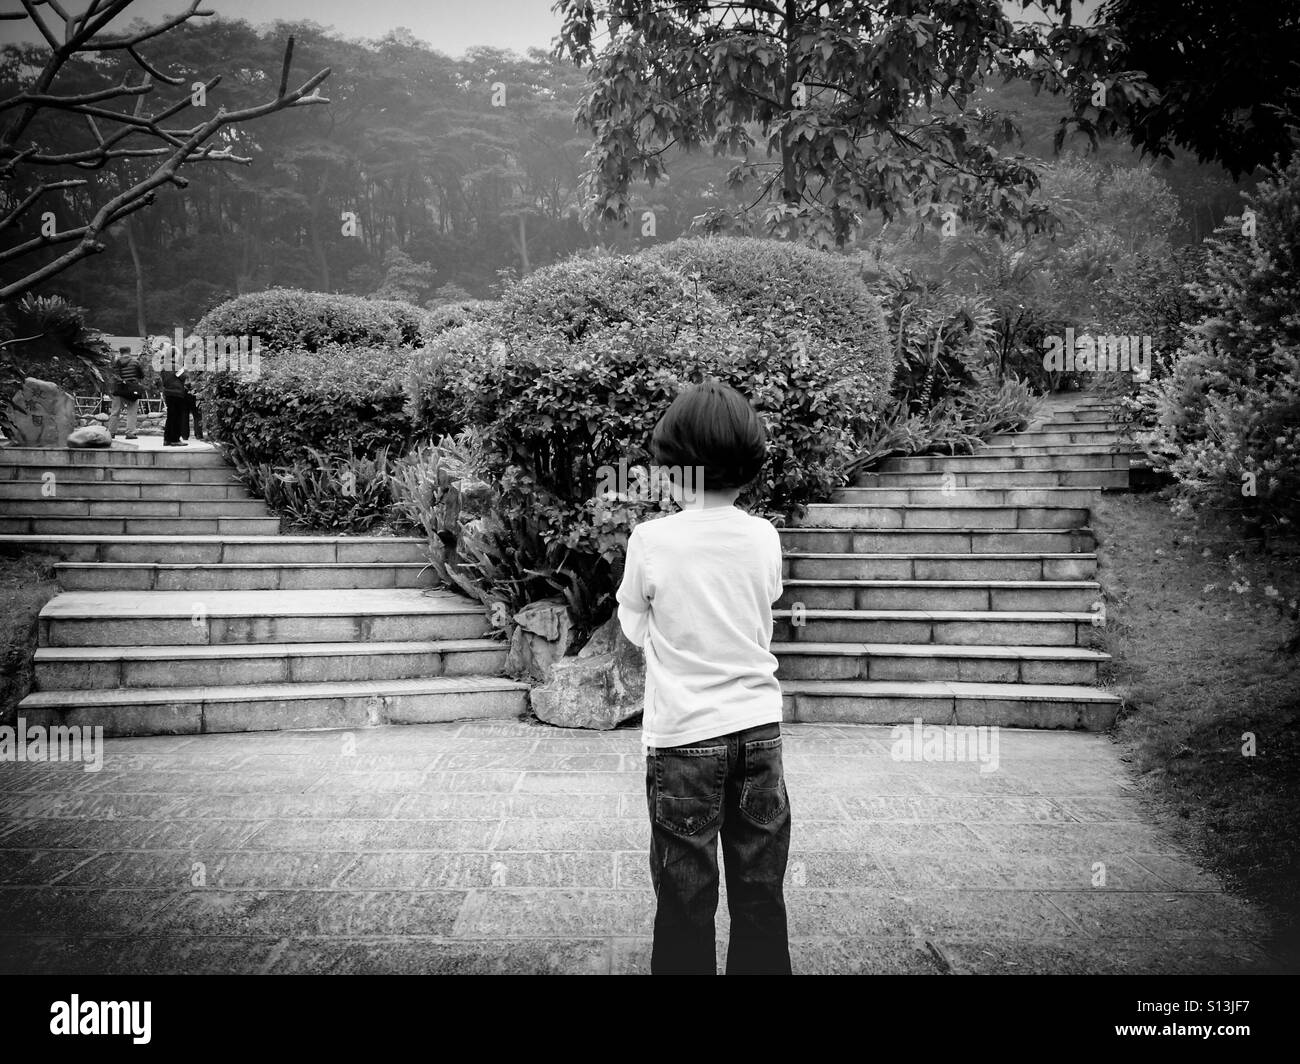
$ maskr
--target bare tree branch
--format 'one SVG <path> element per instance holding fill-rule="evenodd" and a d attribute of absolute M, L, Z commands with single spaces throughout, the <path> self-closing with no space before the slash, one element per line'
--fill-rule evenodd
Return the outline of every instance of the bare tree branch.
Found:
<path fill-rule="evenodd" d="M 17 207 L 2 219 L 0 219 L 0 230 L 2 230 L 15 222 L 17 218 L 33 205 L 46 192 L 87 185 L 86 179 L 69 179 L 61 181 L 46 183 L 33 190 Z"/>
<path fill-rule="evenodd" d="M 47 236 L 43 234 L 0 252 L 0 262 L 9 262 L 56 245 L 72 244 L 67 250 L 20 279 L 0 287 L 0 299 L 8 299 L 61 272 L 81 260 L 104 249 L 100 236 L 117 222 L 153 203 L 158 189 L 168 184 L 184 188 L 189 182 L 177 172 L 184 164 L 223 162 L 248 165 L 252 159 L 236 154 L 232 145 L 218 147 L 207 143 L 224 128 L 290 108 L 329 103 L 317 90 L 332 71 L 323 68 L 294 89 L 289 88 L 294 46 L 292 36 L 286 43 L 277 95 L 268 102 L 234 111 L 221 110 L 190 128 L 166 128 L 164 124 L 194 103 L 190 93 L 154 114 L 146 114 L 144 104 L 157 83 L 181 85 L 185 79 L 168 75 L 144 58 L 136 47 L 194 18 L 212 15 L 193 0 L 184 12 L 118 38 L 100 39 L 98 35 L 129 6 L 132 0 L 90 0 L 78 15 L 70 15 L 59 0 L 20 0 L 25 13 L 8 13 L 3 18 L 30 18 L 50 46 L 51 54 L 31 87 L 0 103 L 0 111 L 17 110 L 16 119 L 0 133 L 0 179 L 11 180 L 19 167 L 71 165 L 83 169 L 100 169 L 120 159 L 153 159 L 158 163 L 152 171 L 102 204 L 87 222 Z M 77 94 L 58 94 L 52 85 L 65 64 L 76 54 L 122 50 L 146 73 L 143 83 L 132 86 L 124 79 L 119 85 Z M 93 143 L 87 149 L 58 153 L 41 152 L 35 144 L 20 143 L 35 117 L 44 109 L 80 114 L 87 123 Z M 12 225 L 44 195 L 86 185 L 84 180 L 48 181 L 32 191 L 0 222 L 0 230 Z M 62 44 L 37 9 L 44 5 L 63 21 L 65 39 Z M 133 95 L 136 104 L 130 114 L 97 105 Z M 217 86 L 220 74 L 204 83 L 205 93 Z M 153 140 L 154 144 L 122 143 L 132 137 Z M 114 123 L 112 132 L 101 130 L 100 122 Z"/>

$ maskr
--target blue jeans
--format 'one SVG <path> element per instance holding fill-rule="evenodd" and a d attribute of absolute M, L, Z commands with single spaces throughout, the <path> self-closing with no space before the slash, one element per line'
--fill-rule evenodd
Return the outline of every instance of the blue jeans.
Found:
<path fill-rule="evenodd" d="M 726 974 L 791 974 L 783 886 L 789 852 L 791 816 L 783 772 L 780 725 L 770 724 L 677 747 L 649 750 L 646 780 L 651 827 L 650 871 L 657 898 L 651 966 L 653 974 L 716 974 L 715 921 L 719 887 L 717 839 L 721 835 L 731 922 Z"/>

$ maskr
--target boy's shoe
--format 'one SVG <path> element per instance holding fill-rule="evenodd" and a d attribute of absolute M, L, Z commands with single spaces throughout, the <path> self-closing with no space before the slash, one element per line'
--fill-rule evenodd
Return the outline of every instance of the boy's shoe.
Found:
<path fill-rule="evenodd" d="M 124 438 L 128 440 L 133 440 L 138 438 L 137 433 L 127 433 Z"/>
<path fill-rule="evenodd" d="M 180 441 L 165 441 L 164 444 L 165 447 L 181 447 L 185 446 L 185 443 Z"/>

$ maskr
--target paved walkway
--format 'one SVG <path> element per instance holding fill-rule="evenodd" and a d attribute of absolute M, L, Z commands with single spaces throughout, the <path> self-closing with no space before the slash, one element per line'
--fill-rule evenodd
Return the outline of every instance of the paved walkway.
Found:
<path fill-rule="evenodd" d="M 526 724 L 481 722 L 324 732 L 109 739 L 101 772 L 70 764 L 0 762 L 0 970 L 7 972 L 645 972 L 653 907 L 645 853 L 648 833 L 638 732 L 571 732 Z M 1198 869 L 1145 812 L 1110 741 L 1092 733 L 1001 732 L 998 771 L 982 773 L 974 762 L 894 761 L 888 727 L 787 725 L 786 762 L 795 826 L 787 895 L 796 972 L 1226 972 L 1266 968 L 1263 919 Z M 720 957 L 728 930 L 724 902 L 719 917 Z"/>

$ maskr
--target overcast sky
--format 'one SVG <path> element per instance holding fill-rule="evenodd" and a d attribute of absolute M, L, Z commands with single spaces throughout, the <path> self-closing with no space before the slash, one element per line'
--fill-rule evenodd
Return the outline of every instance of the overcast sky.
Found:
<path fill-rule="evenodd" d="M 280 20 L 310 20 L 335 29 L 343 37 L 377 38 L 402 25 L 438 50 L 460 56 L 469 46 L 487 44 L 523 53 L 529 47 L 549 48 L 559 28 L 559 18 L 551 12 L 551 0 L 207 0 L 203 6 L 221 16 L 262 24 Z M 188 6 L 181 0 L 135 0 L 121 24 L 137 17 L 155 22 L 161 15 L 176 13 Z M 21 25 L 23 38 L 32 36 L 31 23 L 0 22 L 0 36 L 7 40 L 16 36 Z M 71 12 L 84 10 L 84 0 L 65 0 L 64 7 Z M 0 0 L 0 10 L 11 11 L 21 7 L 15 0 Z M 61 27 L 61 20 L 54 18 L 55 28 Z"/>
<path fill-rule="evenodd" d="M 207 0 L 204 7 L 223 17 L 244 19 L 258 25 L 279 20 L 310 20 L 335 29 L 342 36 L 352 38 L 378 38 L 401 25 L 438 50 L 451 55 L 461 55 L 469 46 L 487 44 L 523 53 L 530 47 L 549 48 L 559 29 L 559 19 L 551 10 L 552 0 Z M 155 22 L 160 16 L 177 12 L 187 6 L 182 0 L 135 0 L 120 25 L 135 17 Z M 31 23 L 0 21 L 0 40 L 36 37 Z M 1033 18 L 1037 13 L 1032 6 L 1027 14 L 1017 2 L 1004 2 L 1004 7 L 1013 19 Z M 85 0 L 65 0 L 64 7 L 70 11 L 84 11 Z M 1087 0 L 1081 5 L 1084 22 L 1097 6 L 1097 0 Z M 0 0 L 0 11 L 19 10 L 18 0 Z M 52 20 L 56 29 L 62 25 L 56 17 Z"/>

